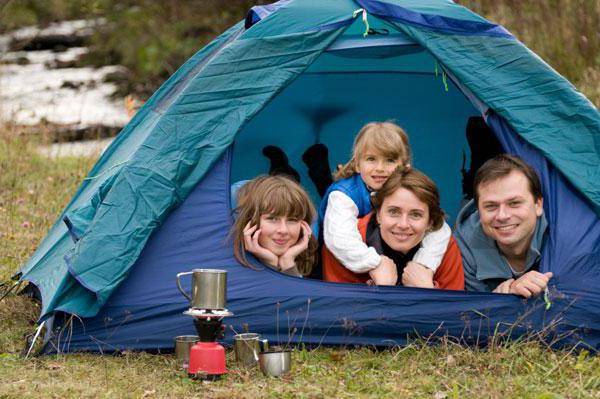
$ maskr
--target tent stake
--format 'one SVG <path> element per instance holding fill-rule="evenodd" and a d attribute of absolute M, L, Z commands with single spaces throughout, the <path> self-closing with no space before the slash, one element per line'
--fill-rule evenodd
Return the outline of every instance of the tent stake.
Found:
<path fill-rule="evenodd" d="M 40 334 L 42 329 L 46 322 L 46 320 L 42 322 L 37 329 L 36 333 L 32 340 L 31 344 L 27 353 L 25 356 L 25 358 L 26 360 L 29 356 L 34 346 L 36 341 Z"/>

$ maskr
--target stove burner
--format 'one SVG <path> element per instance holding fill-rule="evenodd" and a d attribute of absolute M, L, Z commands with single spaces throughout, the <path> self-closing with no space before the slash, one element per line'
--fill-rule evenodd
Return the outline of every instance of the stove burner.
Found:
<path fill-rule="evenodd" d="M 215 310 L 211 309 L 206 309 L 190 308 L 182 313 L 185 315 L 190 316 L 198 318 L 222 318 L 234 315 L 234 314 L 226 309 Z"/>
<path fill-rule="evenodd" d="M 188 375 L 194 378 L 205 379 L 217 379 L 222 375 L 227 373 L 225 362 L 225 349 L 216 341 L 224 338 L 225 329 L 222 324 L 224 317 L 233 315 L 234 314 L 226 309 L 205 309 L 192 307 L 182 313 L 192 317 L 200 340 L 190 350 L 190 358 L 188 368 Z"/>

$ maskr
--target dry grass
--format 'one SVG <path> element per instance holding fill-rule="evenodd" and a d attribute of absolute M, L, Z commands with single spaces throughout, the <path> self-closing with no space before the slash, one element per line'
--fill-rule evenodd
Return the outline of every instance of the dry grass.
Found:
<path fill-rule="evenodd" d="M 600 0 L 545 0 L 533 1 L 511 0 L 456 0 L 460 4 L 464 5 L 488 19 L 505 27 L 513 34 L 570 81 L 600 109 Z"/>
<path fill-rule="evenodd" d="M 229 375 L 222 381 L 211 383 L 192 381 L 177 369 L 173 355 L 150 355 L 142 353 L 127 353 L 116 356 L 83 354 L 25 359 L 19 356 L 25 342 L 25 335 L 33 332 L 38 306 L 24 297 L 11 294 L 0 303 L 0 397 L 14 398 L 29 397 L 208 397 L 213 398 L 300 397 L 412 397 L 455 398 L 463 397 L 600 398 L 600 358 L 583 352 L 578 355 L 564 351 L 553 351 L 534 342 L 504 344 L 479 350 L 457 346 L 445 341 L 434 348 L 415 343 L 406 347 L 377 352 L 366 349 L 326 349 L 296 352 L 293 372 L 281 380 L 263 377 L 257 370 L 238 368 L 228 350 Z M 21 136 L 18 129 L 4 125 L 0 129 L 0 280 L 5 281 L 25 262 L 58 216 L 95 160 L 91 158 L 68 158 L 54 159 L 38 155 L 34 149 L 42 140 Z M 481 0 L 461 0 L 463 4 L 505 26 L 570 80 L 599 107 L 600 103 L 600 2 L 593 0 L 544 0 L 537 2 Z"/>
<path fill-rule="evenodd" d="M 151 355 L 143 353 L 127 353 L 117 356 L 103 356 L 88 354 L 45 357 L 26 360 L 11 354 L 0 355 L 0 397 L 178 397 L 245 398 L 268 397 L 423 397 L 448 398 L 477 397 L 502 398 L 509 397 L 544 398 L 600 398 L 600 357 L 589 357 L 585 351 L 579 357 L 568 353 L 547 351 L 534 344 L 511 345 L 481 351 L 445 344 L 435 347 L 415 345 L 378 352 L 367 349 L 340 350 L 328 349 L 294 352 L 293 372 L 281 379 L 263 377 L 257 369 L 240 368 L 235 364 L 232 353 L 228 352 L 229 375 L 220 381 L 210 383 L 190 380 L 184 372 L 177 370 L 173 355 Z"/>
<path fill-rule="evenodd" d="M 44 142 L 45 132 L 38 135 L 23 136 L 18 128 L 11 126 L 0 126 L 0 280 L 5 281 L 24 263 L 33 252 L 50 227 L 56 220 L 93 164 L 96 159 L 84 158 L 69 158 L 53 159 L 39 155 L 35 150 L 36 145 Z"/>
<path fill-rule="evenodd" d="M 600 398 L 600 359 L 583 352 L 578 356 L 564 351 L 553 351 L 535 342 L 496 344 L 484 350 L 461 347 L 444 340 L 434 348 L 418 342 L 406 347 L 377 352 L 367 349 L 324 349 L 295 352 L 293 373 L 282 379 L 266 378 L 258 370 L 238 368 L 230 350 L 227 355 L 230 373 L 224 380 L 211 383 L 193 381 L 177 369 L 173 355 L 151 355 L 143 353 L 126 353 L 115 356 L 88 354 L 61 355 L 26 359 L 19 356 L 25 344 L 25 335 L 33 332 L 38 306 L 26 298 L 10 294 L 0 305 L 0 397 L 68 397 L 161 397 L 244 398 L 267 397 L 430 397 L 439 398 L 488 397 L 492 398 L 519 397 L 541 398 L 580 397 Z M 20 137 L 14 131 L 0 130 L 0 225 L 3 229 L 0 250 L 1 280 L 6 280 L 32 252 L 69 199 L 94 160 L 87 158 L 49 158 L 38 155 L 34 150 L 37 142 L 30 138 Z"/>

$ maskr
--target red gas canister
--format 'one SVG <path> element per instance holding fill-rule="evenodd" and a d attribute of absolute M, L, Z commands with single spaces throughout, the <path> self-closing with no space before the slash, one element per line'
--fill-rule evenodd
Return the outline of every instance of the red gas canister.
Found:
<path fill-rule="evenodd" d="M 191 348 L 188 369 L 188 375 L 201 377 L 205 376 L 210 377 L 215 377 L 227 373 L 227 370 L 225 364 L 225 348 L 216 342 L 198 342 Z"/>

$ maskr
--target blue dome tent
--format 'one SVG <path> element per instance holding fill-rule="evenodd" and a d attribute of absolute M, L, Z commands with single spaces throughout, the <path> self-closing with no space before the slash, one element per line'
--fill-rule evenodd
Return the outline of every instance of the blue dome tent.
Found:
<path fill-rule="evenodd" d="M 182 313 L 189 305 L 176 289 L 175 274 L 195 268 L 219 268 L 228 270 L 228 307 L 235 315 L 224 320 L 239 331 L 245 325 L 273 341 L 319 344 L 402 344 L 413 336 L 450 335 L 471 343 L 481 343 L 496 332 L 514 337 L 529 333 L 544 333 L 552 344 L 569 345 L 581 342 L 596 351 L 600 346 L 600 197 L 600 113 L 576 89 L 504 29 L 447 0 L 283 0 L 267 6 L 253 7 L 245 20 L 229 29 L 185 63 L 148 101 L 97 162 L 43 242 L 21 270 L 20 278 L 37 286 L 42 297 L 42 321 L 49 327 L 45 339 L 47 351 L 159 350 L 172 348 L 174 336 L 194 332 L 192 320 Z M 549 309 L 541 298 L 526 300 L 507 295 L 341 284 L 289 277 L 256 264 L 258 270 L 246 269 L 235 260 L 228 235 L 233 221 L 230 200 L 230 184 L 268 171 L 260 149 L 269 144 L 283 148 L 315 201 L 319 201 L 300 157 L 311 144 L 324 143 L 329 148 L 331 165 L 343 162 L 349 157 L 352 139 L 364 122 L 394 119 L 410 133 L 415 165 L 439 183 L 443 206 L 453 222 L 461 200 L 461 165 L 469 150 L 464 133 L 469 116 L 483 116 L 506 151 L 524 157 L 541 174 L 550 235 L 543 252 L 541 271 L 552 271 Z"/>

